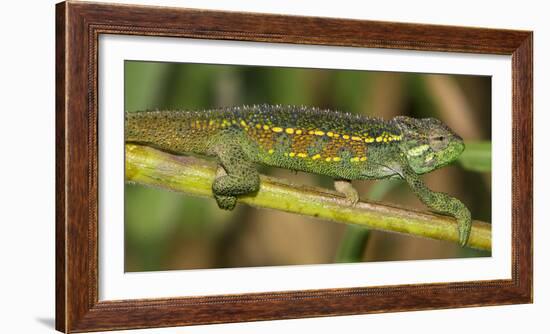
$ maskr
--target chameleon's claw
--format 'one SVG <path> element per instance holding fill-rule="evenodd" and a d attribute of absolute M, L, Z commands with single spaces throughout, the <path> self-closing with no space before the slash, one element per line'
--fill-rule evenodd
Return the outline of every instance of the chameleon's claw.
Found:
<path fill-rule="evenodd" d="M 334 183 L 335 190 L 343 194 L 350 203 L 351 206 L 355 206 L 359 201 L 359 195 L 357 191 L 349 180 L 335 180 Z"/>

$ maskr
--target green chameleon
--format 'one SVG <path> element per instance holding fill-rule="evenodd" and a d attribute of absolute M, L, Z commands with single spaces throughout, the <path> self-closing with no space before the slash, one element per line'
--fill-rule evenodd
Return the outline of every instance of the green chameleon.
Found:
<path fill-rule="evenodd" d="M 464 151 L 464 142 L 444 124 L 435 118 L 417 119 L 404 116 L 398 116 L 389 121 L 352 114 L 301 106 L 257 105 L 197 111 L 153 111 L 125 112 L 125 134 L 127 142 L 143 144 L 178 154 L 192 154 L 216 157 L 219 164 L 218 172 L 211 188 L 219 208 L 231 210 L 236 206 L 237 196 L 257 192 L 261 182 L 255 163 L 330 176 L 335 179 L 335 189 L 345 195 L 353 205 L 359 201 L 358 193 L 351 184 L 351 180 L 392 178 L 396 177 L 404 179 L 420 199 L 433 210 L 456 217 L 458 224 L 459 241 L 462 246 L 467 244 L 471 228 L 471 213 L 461 201 L 444 193 L 430 191 L 418 176 L 451 163 Z"/>

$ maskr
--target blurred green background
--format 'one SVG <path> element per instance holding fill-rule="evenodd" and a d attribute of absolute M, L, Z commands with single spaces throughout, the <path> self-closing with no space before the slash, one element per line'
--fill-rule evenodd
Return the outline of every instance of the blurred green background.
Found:
<path fill-rule="evenodd" d="M 425 175 L 423 179 L 431 189 L 448 193 L 461 199 L 472 212 L 473 219 L 491 222 L 491 181 L 490 174 L 491 78 L 482 76 L 446 75 L 271 67 L 125 61 L 125 110 L 130 111 L 165 109 L 200 109 L 249 104 L 288 104 L 317 106 L 390 119 L 397 115 L 439 118 L 466 140 L 468 159 Z M 273 210 L 258 209 L 239 204 L 233 212 L 220 211 L 213 199 L 199 198 L 127 183 L 125 187 L 125 268 L 127 272 L 184 269 L 263 266 L 372 261 L 409 260 L 491 256 L 489 252 L 464 249 L 452 243 L 369 230 Z M 427 210 L 403 181 L 353 181 L 363 200 L 376 200 L 422 210 Z M 260 167 L 261 172 L 303 183 L 332 187 L 331 178 L 304 173 L 294 173 L 283 169 Z"/>

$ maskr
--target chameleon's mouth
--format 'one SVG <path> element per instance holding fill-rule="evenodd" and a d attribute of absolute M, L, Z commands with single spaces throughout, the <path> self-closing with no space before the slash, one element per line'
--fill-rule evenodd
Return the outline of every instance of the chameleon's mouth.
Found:
<path fill-rule="evenodd" d="M 455 134 L 454 135 L 454 139 L 452 143 L 457 147 L 455 149 L 459 155 L 460 154 L 465 150 L 465 145 L 463 139 L 459 136 Z"/>
<path fill-rule="evenodd" d="M 464 141 L 463 140 L 459 135 L 452 133 L 449 139 L 448 144 L 445 148 L 438 152 L 436 153 L 442 153 L 455 155 L 457 157 L 464 151 L 465 147 Z"/>
<path fill-rule="evenodd" d="M 465 149 L 465 145 L 463 141 L 460 141 L 459 144 L 459 152 L 462 153 Z"/>

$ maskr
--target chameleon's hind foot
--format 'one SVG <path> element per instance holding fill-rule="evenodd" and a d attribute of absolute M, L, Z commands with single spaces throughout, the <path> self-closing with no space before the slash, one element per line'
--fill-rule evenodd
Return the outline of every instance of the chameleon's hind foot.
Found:
<path fill-rule="evenodd" d="M 216 152 L 220 161 L 216 177 L 212 185 L 212 192 L 216 200 L 219 207 L 226 210 L 231 210 L 235 207 L 237 200 L 237 196 L 253 193 L 258 191 L 260 184 L 260 180 L 259 175 L 253 163 L 246 159 L 246 157 L 241 148 L 230 141 L 219 143 L 216 147 Z"/>
<path fill-rule="evenodd" d="M 354 206 L 359 202 L 359 195 L 357 191 L 349 180 L 335 180 L 334 182 L 334 186 L 335 190 L 343 194 L 353 207 Z"/>
<path fill-rule="evenodd" d="M 219 208 L 222 209 L 231 211 L 235 208 L 237 200 L 236 196 L 231 196 L 221 195 L 217 194 L 214 190 L 214 185 L 213 188 L 213 194 Z M 222 166 L 218 166 L 218 168 L 216 172 L 216 180 L 227 175 L 227 173 L 225 170 Z"/>
<path fill-rule="evenodd" d="M 217 204 L 220 209 L 228 210 L 230 211 L 234 209 L 236 205 L 238 199 L 234 196 L 227 196 L 213 195 L 216 200 Z"/>

